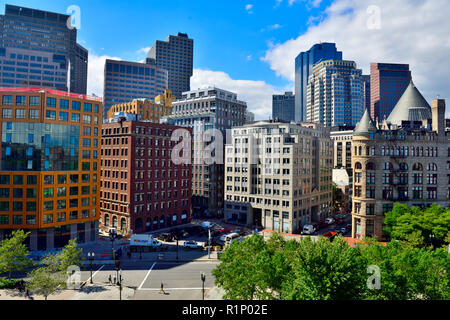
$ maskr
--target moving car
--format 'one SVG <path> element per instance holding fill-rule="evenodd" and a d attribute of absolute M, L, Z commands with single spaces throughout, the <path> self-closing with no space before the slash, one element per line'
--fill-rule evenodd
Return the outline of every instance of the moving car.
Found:
<path fill-rule="evenodd" d="M 173 237 L 171 233 L 162 233 L 157 236 L 158 241 L 159 240 L 164 241 L 171 242 Z"/>
<path fill-rule="evenodd" d="M 238 233 L 231 233 L 227 235 L 226 234 L 225 240 L 225 244 L 227 245 L 232 244 L 230 243 L 237 239 L 241 237 L 240 236 Z"/>
<path fill-rule="evenodd" d="M 333 218 L 329 217 L 330 218 L 326 218 L 325 221 L 328 225 L 330 225 L 334 223 L 335 221 Z"/>
<path fill-rule="evenodd" d="M 183 248 L 186 248 L 195 249 L 199 247 L 199 246 L 197 242 L 192 240 L 188 240 L 190 241 L 186 241 L 183 246 L 185 247 Z"/>
<path fill-rule="evenodd" d="M 314 227 L 314 226 L 308 224 L 303 227 L 303 232 L 301 233 L 305 234 L 309 234 L 308 235 L 312 234 L 317 230 Z"/>
<path fill-rule="evenodd" d="M 204 228 L 212 228 L 213 226 L 213 224 L 211 222 L 207 221 L 203 222 L 202 222 L 201 226 Z"/>

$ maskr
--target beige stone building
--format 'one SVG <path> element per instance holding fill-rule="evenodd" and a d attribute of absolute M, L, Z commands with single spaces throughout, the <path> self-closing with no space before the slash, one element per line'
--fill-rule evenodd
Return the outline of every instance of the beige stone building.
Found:
<path fill-rule="evenodd" d="M 333 160 L 333 145 L 329 135 L 329 129 L 319 124 L 307 123 L 298 124 L 278 122 L 262 121 L 233 128 L 231 135 L 231 143 L 226 145 L 225 162 L 225 220 L 229 222 L 258 227 L 289 233 L 297 232 L 303 225 L 324 219 L 329 216 L 331 205 L 331 187 Z"/>
<path fill-rule="evenodd" d="M 412 206 L 425 206 L 435 203 L 447 207 L 450 203 L 449 194 L 450 170 L 450 144 L 445 128 L 445 99 L 433 100 L 431 108 L 411 81 L 401 98 L 387 119 L 381 124 L 375 124 L 366 111 L 354 131 L 352 145 L 353 188 L 352 231 L 352 236 L 360 239 L 366 236 L 374 235 L 380 240 L 387 238 L 383 228 L 384 215 L 391 210 L 395 202 L 405 203 Z"/>

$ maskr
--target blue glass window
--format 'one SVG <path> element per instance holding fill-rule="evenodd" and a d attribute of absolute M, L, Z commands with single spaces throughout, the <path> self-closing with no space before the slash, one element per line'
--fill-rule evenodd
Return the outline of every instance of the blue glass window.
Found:
<path fill-rule="evenodd" d="M 92 112 L 92 104 L 90 103 L 84 103 L 83 107 L 83 111 L 86 112 Z"/>
<path fill-rule="evenodd" d="M 33 147 L 28 147 L 27 152 L 27 156 L 33 156 Z"/>
<path fill-rule="evenodd" d="M 50 161 L 46 160 L 44 162 L 44 169 L 49 169 L 49 162 Z"/>
<path fill-rule="evenodd" d="M 12 135 L 11 133 L 6 133 L 6 141 L 7 143 L 11 143 Z"/>
<path fill-rule="evenodd" d="M 72 101 L 72 110 L 75 110 L 80 111 L 81 109 L 81 103 L 77 101 Z"/>
<path fill-rule="evenodd" d="M 11 154 L 11 147 L 7 146 L 5 150 L 5 154 L 6 156 L 10 156 Z"/>
<path fill-rule="evenodd" d="M 54 98 L 48 97 L 47 100 L 47 106 L 50 107 L 56 107 L 56 98 Z"/>
<path fill-rule="evenodd" d="M 50 149 L 49 148 L 45 148 L 44 151 L 44 155 L 48 157 L 50 156 Z"/>
<path fill-rule="evenodd" d="M 94 112 L 97 113 L 99 112 L 99 106 L 100 105 L 96 104 L 94 106 Z"/>
<path fill-rule="evenodd" d="M 49 134 L 45 134 L 44 137 L 44 143 L 50 143 L 50 135 Z"/>
<path fill-rule="evenodd" d="M 6 123 L 7 129 L 7 130 L 11 130 L 12 128 L 12 122 L 8 122 Z"/>
<path fill-rule="evenodd" d="M 28 134 L 28 143 L 34 143 L 34 134 Z"/>
<path fill-rule="evenodd" d="M 69 107 L 69 101 L 67 100 L 61 99 L 60 102 L 60 108 L 63 109 L 68 109 Z"/>

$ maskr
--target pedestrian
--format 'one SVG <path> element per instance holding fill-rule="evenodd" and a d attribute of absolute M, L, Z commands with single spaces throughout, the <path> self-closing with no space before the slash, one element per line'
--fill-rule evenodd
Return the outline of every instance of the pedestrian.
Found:
<path fill-rule="evenodd" d="M 161 293 L 165 294 L 164 289 L 163 282 L 161 282 L 160 291 L 159 293 Z"/>
<path fill-rule="evenodd" d="M 116 276 L 114 276 L 113 279 L 114 280 L 113 284 L 116 284 Z"/>
<path fill-rule="evenodd" d="M 112 281 L 111 275 L 109 275 L 109 279 L 108 277 L 109 281 L 110 285 Z"/>

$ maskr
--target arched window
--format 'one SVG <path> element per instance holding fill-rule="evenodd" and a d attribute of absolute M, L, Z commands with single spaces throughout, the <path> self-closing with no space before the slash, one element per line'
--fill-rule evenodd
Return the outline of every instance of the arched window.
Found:
<path fill-rule="evenodd" d="M 113 216 L 112 222 L 112 226 L 115 228 L 119 227 L 118 226 L 118 220 L 117 216 Z"/>
<path fill-rule="evenodd" d="M 376 170 L 376 167 L 374 163 L 370 162 L 366 164 L 366 170 Z"/>
<path fill-rule="evenodd" d="M 125 218 L 123 217 L 122 216 L 120 226 L 120 230 L 124 231 L 125 230 L 127 229 L 127 223 Z"/>
<path fill-rule="evenodd" d="M 146 231 L 151 231 L 152 227 L 152 222 L 151 218 L 147 218 L 145 228 Z"/>
<path fill-rule="evenodd" d="M 107 227 L 109 227 L 110 223 L 110 216 L 107 214 L 106 213 L 104 220 L 104 225 Z"/>
<path fill-rule="evenodd" d="M 400 163 L 399 165 L 399 169 L 405 171 L 409 170 L 408 169 L 408 165 L 405 163 Z"/>
<path fill-rule="evenodd" d="M 422 171 L 423 169 L 423 167 L 421 163 L 415 163 L 413 166 L 413 170 L 416 171 Z"/>
<path fill-rule="evenodd" d="M 355 169 L 360 170 L 362 169 L 362 166 L 360 162 L 356 162 L 355 165 Z"/>
<path fill-rule="evenodd" d="M 169 227 L 171 226 L 172 220 L 171 221 L 172 216 L 170 214 L 166 216 L 166 226 Z"/>

